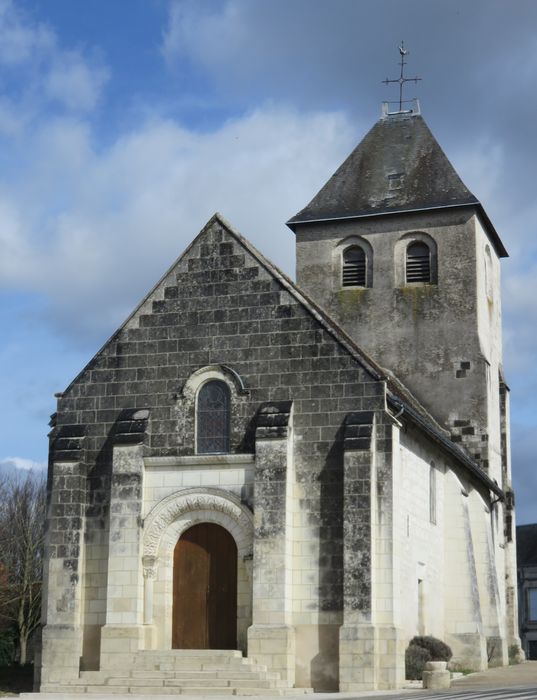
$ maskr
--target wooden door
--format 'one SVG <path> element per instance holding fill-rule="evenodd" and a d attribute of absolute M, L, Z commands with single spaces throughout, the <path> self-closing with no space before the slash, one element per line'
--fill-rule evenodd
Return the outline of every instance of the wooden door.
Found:
<path fill-rule="evenodd" d="M 192 527 L 183 533 L 174 550 L 172 648 L 185 649 L 236 649 L 237 610 L 237 550 L 235 542 L 230 533 L 221 526 L 210 523 L 202 523 Z"/>

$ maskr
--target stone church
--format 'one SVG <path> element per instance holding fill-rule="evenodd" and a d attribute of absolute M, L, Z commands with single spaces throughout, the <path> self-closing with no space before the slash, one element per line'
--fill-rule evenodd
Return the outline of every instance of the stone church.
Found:
<path fill-rule="evenodd" d="M 508 254 L 484 208 L 462 182 L 417 109 L 384 115 L 306 207 L 286 223 L 296 238 L 296 284 L 216 213 L 120 328 L 59 397 L 50 435 L 49 505 L 40 679 L 41 691 L 258 694 L 305 693 L 308 689 L 352 691 L 401 687 L 405 677 L 405 649 L 414 634 L 434 635 L 452 646 L 454 663 L 474 670 L 504 664 L 518 651 L 514 509 L 511 481 L 508 391 L 502 368 L 500 260 Z"/>

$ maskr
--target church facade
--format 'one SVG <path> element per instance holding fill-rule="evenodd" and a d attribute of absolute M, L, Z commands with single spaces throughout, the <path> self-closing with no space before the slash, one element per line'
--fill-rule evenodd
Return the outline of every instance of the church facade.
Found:
<path fill-rule="evenodd" d="M 464 186 L 418 112 L 385 114 L 307 207 L 288 222 L 297 240 L 297 284 L 287 278 L 219 215 L 215 215 L 121 327 L 59 397 L 50 435 L 49 502 L 40 689 L 71 691 L 112 684 L 129 692 L 170 692 L 170 687 L 242 694 L 284 692 L 287 688 L 346 691 L 400 687 L 405 678 L 404 651 L 415 634 L 432 634 L 452 646 L 454 664 L 476 670 L 505 663 L 518 652 L 514 507 L 510 466 L 508 390 L 502 371 L 500 260 L 507 252 L 481 204 Z"/>

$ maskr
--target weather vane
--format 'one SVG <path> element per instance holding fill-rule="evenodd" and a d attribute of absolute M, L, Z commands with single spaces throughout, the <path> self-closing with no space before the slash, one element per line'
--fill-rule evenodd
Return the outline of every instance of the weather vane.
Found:
<path fill-rule="evenodd" d="M 397 79 L 389 79 L 387 78 L 382 82 L 387 85 L 391 83 L 399 83 L 399 111 L 402 112 L 403 98 L 403 87 L 406 82 L 413 82 L 417 83 L 422 77 L 417 77 L 409 78 L 404 76 L 404 68 L 406 64 L 404 58 L 408 53 L 408 49 L 405 49 L 403 40 L 402 40 L 399 50 L 401 56 L 400 67 L 400 77 Z"/>

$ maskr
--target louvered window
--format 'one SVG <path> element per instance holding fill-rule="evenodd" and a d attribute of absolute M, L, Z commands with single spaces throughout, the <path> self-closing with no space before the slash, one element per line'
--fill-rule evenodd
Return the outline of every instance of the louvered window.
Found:
<path fill-rule="evenodd" d="M 429 247 L 425 243 L 417 242 L 408 246 L 406 256 L 406 283 L 419 282 L 431 282 L 431 264 Z"/>
<path fill-rule="evenodd" d="M 354 246 L 345 250 L 343 254 L 342 286 L 357 286 L 366 287 L 366 256 L 364 250 L 358 246 Z"/>
<path fill-rule="evenodd" d="M 197 407 L 197 452 L 200 454 L 225 453 L 229 452 L 230 414 L 230 394 L 229 389 L 225 382 L 218 380 L 213 380 L 203 385 L 198 394 Z"/>

